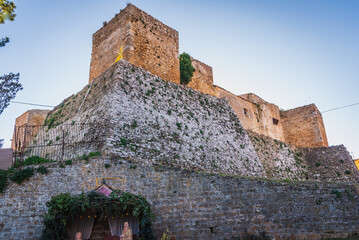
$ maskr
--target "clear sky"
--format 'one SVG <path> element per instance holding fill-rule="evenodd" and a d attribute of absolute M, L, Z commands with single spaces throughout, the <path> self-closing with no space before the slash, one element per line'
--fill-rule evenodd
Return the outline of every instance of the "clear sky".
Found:
<path fill-rule="evenodd" d="M 99 29 L 104 21 L 108 21 L 130 2 L 171 27 L 179 31 L 180 41 L 180 52 L 186 51 L 194 57 L 213 67 L 215 84 L 237 94 L 252 92 L 285 110 L 314 102 L 321 111 L 359 102 L 359 1 L 355 0 L 237 0 L 207 1 L 137 0 L 130 1 L 110 0 L 64 0 L 60 1 L 38 0 L 13 0 L 17 5 L 15 21 L 0 25 L 0 37 L 10 36 L 10 43 L 0 49 L 0 74 L 12 72 L 20 72 L 20 80 L 24 88 L 13 101 L 20 101 L 50 105 L 57 105 L 64 99 L 83 88 L 88 82 L 89 69 L 91 54 L 92 34 Z M 355 158 L 359 158 L 359 105 L 322 114 L 330 146 L 344 144 Z M 5 138 L 5 147 L 10 147 L 15 118 L 27 110 L 37 108 L 13 103 L 0 116 L 0 138 Z"/>

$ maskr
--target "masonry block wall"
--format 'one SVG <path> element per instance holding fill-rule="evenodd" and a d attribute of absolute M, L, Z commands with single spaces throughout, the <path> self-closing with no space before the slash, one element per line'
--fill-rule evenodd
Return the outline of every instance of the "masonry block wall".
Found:
<path fill-rule="evenodd" d="M 49 173 L 45 175 L 38 173 L 20 186 L 12 182 L 4 192 L 0 194 L 0 239 L 22 239 L 26 240 L 39 239 L 42 229 L 42 219 L 47 210 L 45 203 L 53 196 L 62 193 L 68 192 L 74 195 L 83 192 L 87 192 L 96 187 L 96 179 L 107 178 L 117 178 L 126 180 L 123 190 L 145 197 L 151 205 L 152 210 L 156 217 L 154 224 L 155 235 L 159 238 L 168 227 L 176 239 L 211 239 L 215 240 L 236 239 L 246 231 L 257 235 L 264 231 L 266 235 L 276 239 L 325 239 L 339 237 L 345 237 L 359 232 L 359 197 L 355 186 L 350 183 L 324 183 L 284 182 L 215 175 L 185 171 L 167 167 L 154 167 L 143 164 L 136 164 L 136 168 L 129 160 L 102 157 L 97 159 L 93 158 L 88 161 L 76 161 L 64 168 L 59 167 L 59 163 L 44 164 L 49 168 Z M 121 181 L 108 182 L 110 186 L 121 187 Z M 108 163 L 111 167 L 105 168 L 104 163 Z"/>
<path fill-rule="evenodd" d="M 335 182 L 338 181 L 343 181 L 359 183 L 359 172 L 355 165 L 354 161 L 347 150 L 342 144 L 338 146 L 325 147 L 315 148 L 306 148 L 302 149 L 303 154 L 306 160 L 308 166 L 311 171 L 309 171 L 309 178 L 315 180 Z"/>
<path fill-rule="evenodd" d="M 90 82 L 112 65 L 115 61 L 122 45 L 123 49 L 123 59 L 137 66 L 145 69 L 167 81 L 171 81 L 179 84 L 180 79 L 178 51 L 179 47 L 178 36 L 178 32 L 159 21 L 131 4 L 128 4 L 127 7 L 118 14 L 93 35 L 93 43 L 92 56 L 90 70 Z"/>
<path fill-rule="evenodd" d="M 94 80 L 91 90 L 80 110 L 76 111 L 81 104 L 88 89 L 88 86 L 61 104 L 62 107 L 53 112 L 48 116 L 54 119 L 53 126 L 49 131 L 46 127 L 38 134 L 38 138 L 48 135 L 47 140 L 55 143 L 58 130 L 62 128 L 62 123 L 70 125 L 73 121 L 77 124 L 90 123 L 81 130 L 87 137 L 96 135 L 105 136 L 107 140 L 104 148 L 89 150 L 90 151 L 100 151 L 104 153 L 137 158 L 144 162 L 168 165 L 196 170 L 250 176 L 265 177 L 265 174 L 248 136 L 226 99 L 220 99 L 168 81 L 164 81 L 141 68 L 135 66 L 126 61 L 121 60 L 109 68 Z M 69 130 L 69 135 L 77 140 L 81 135 Z M 69 157 L 73 158 L 75 153 L 71 152 Z M 102 127 L 103 123 L 111 127 Z M 81 156 L 83 152 L 76 153 Z M 90 124 L 95 127 L 90 129 Z M 35 142 L 41 142 L 39 138 Z"/>
<path fill-rule="evenodd" d="M 347 150 L 343 145 L 317 148 L 300 148 L 282 141 L 276 140 L 266 136 L 251 131 L 247 131 L 256 152 L 260 160 L 268 178 L 297 180 L 306 181 L 335 182 L 352 182 L 359 183 L 359 172 L 354 163 L 352 158 Z"/>
<path fill-rule="evenodd" d="M 161 164 L 201 171 L 280 179 L 353 182 L 359 174 L 348 167 L 338 170 L 342 174 L 338 177 L 336 164 L 325 163 L 325 159 L 337 159 L 345 161 L 344 167 L 352 160 L 345 148 L 337 152 L 333 148 L 320 155 L 322 167 L 315 167 L 314 157 L 309 157 L 309 164 L 301 149 L 266 135 L 270 134 L 245 130 L 241 124 L 262 124 L 264 118 L 271 120 L 274 115 L 263 114 L 257 116 L 259 109 L 270 113 L 265 106 L 273 106 L 253 94 L 248 97 L 252 102 L 242 97 L 228 93 L 226 99 L 220 99 L 171 82 L 164 81 L 143 69 L 121 60 L 112 66 L 94 80 L 91 90 L 80 110 L 76 111 L 82 103 L 88 90 L 88 86 L 65 100 L 49 114 L 49 118 L 54 119 L 52 128 L 40 130 L 34 140 L 40 144 L 45 138 L 49 142 L 57 142 L 57 136 L 62 136 L 65 127 L 66 142 L 76 141 L 103 140 L 80 148 L 64 148 L 64 158 L 71 159 L 96 150 L 108 155 L 132 157 L 150 164 Z M 38 152 L 35 147 L 29 154 L 56 159 L 58 151 L 54 147 Z M 248 109 L 247 115 L 241 115 L 249 121 L 239 121 L 233 109 L 243 114 L 243 108 Z M 80 124 L 81 128 L 71 128 L 72 123 Z M 234 101 L 228 103 L 227 99 L 232 96 Z M 343 174 L 347 170 L 351 171 L 351 175 Z M 322 168 L 326 170 L 326 174 L 322 175 Z"/>
<path fill-rule="evenodd" d="M 318 147 L 327 147 L 328 145 L 325 129 L 321 114 L 314 104 L 310 104 L 305 106 L 285 111 L 280 112 L 281 119 L 286 142 L 290 143 L 299 147 L 305 147 L 309 148 Z"/>
<path fill-rule="evenodd" d="M 39 110 L 33 109 L 35 110 L 31 110 L 27 111 L 17 118 L 16 117 L 15 124 L 15 129 L 13 135 L 11 148 L 15 150 L 15 146 L 17 141 L 17 146 L 21 145 L 22 146 L 27 145 L 31 139 L 36 133 L 37 132 L 31 131 L 27 132 L 27 133 L 23 132 L 21 132 L 25 130 L 18 127 L 22 126 L 26 124 L 29 125 L 42 125 L 44 122 L 48 113 L 51 111 L 47 110 Z M 17 139 L 17 135 L 19 136 Z"/>
<path fill-rule="evenodd" d="M 193 58 L 191 58 L 192 62 L 192 65 L 195 69 L 192 79 L 186 86 L 201 92 L 205 94 L 213 95 L 214 97 L 215 93 L 215 89 L 213 85 L 213 72 L 212 67 L 200 61 Z"/>
<path fill-rule="evenodd" d="M 282 128 L 282 124 L 280 120 L 279 108 L 275 105 L 267 102 L 257 96 L 253 94 L 248 94 L 237 96 L 230 92 L 220 87 L 215 86 L 215 97 L 227 99 L 245 129 L 264 135 L 265 135 L 278 140 L 285 141 L 285 139 Z M 279 120 L 276 123 L 275 120 Z"/>

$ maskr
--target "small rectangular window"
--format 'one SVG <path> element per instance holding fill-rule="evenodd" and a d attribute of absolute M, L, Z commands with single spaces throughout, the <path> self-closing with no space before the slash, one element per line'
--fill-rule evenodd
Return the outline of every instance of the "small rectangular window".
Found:
<path fill-rule="evenodd" d="M 245 116 L 246 115 L 247 117 L 248 113 L 248 110 L 245 108 L 243 108 L 243 112 Z"/>
<path fill-rule="evenodd" d="M 274 125 L 278 125 L 279 121 L 278 119 L 273 118 L 273 123 Z"/>

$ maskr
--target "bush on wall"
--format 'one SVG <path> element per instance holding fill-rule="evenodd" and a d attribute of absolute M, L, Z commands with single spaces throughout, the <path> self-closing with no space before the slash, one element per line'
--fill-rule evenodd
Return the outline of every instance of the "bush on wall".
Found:
<path fill-rule="evenodd" d="M 184 52 L 180 56 L 180 83 L 184 85 L 186 85 L 192 80 L 193 74 L 195 70 L 193 66 L 192 65 L 192 61 L 190 55 Z"/>
<path fill-rule="evenodd" d="M 111 193 L 109 198 L 95 191 L 87 193 L 83 193 L 72 197 L 69 193 L 65 193 L 52 197 L 50 201 L 46 203 L 48 211 L 44 218 L 44 224 L 45 226 L 42 233 L 41 239 L 55 239 L 53 240 L 67 239 L 66 225 L 78 216 L 81 216 L 90 211 L 100 219 L 107 219 L 107 213 L 111 213 L 116 217 L 121 217 L 130 214 L 139 219 L 140 229 L 139 239 L 148 240 L 155 239 L 152 228 L 152 220 L 154 220 L 154 216 L 151 212 L 150 205 L 145 198 L 128 193 L 116 190 Z"/>

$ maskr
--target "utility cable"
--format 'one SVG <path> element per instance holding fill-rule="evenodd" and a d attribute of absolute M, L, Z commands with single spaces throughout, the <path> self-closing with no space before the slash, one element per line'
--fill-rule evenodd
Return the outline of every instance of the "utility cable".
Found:
<path fill-rule="evenodd" d="M 340 109 L 349 107 L 357 105 L 359 105 L 359 102 L 357 103 L 352 104 L 339 107 L 331 109 L 324 111 L 320 112 L 323 113 L 324 113 Z"/>
<path fill-rule="evenodd" d="M 55 106 L 44 105 L 40 104 L 29 103 L 23 102 L 14 101 L 10 101 L 10 103 L 14 103 L 28 105 L 38 106 L 45 107 L 49 107 L 54 108 Z"/>

